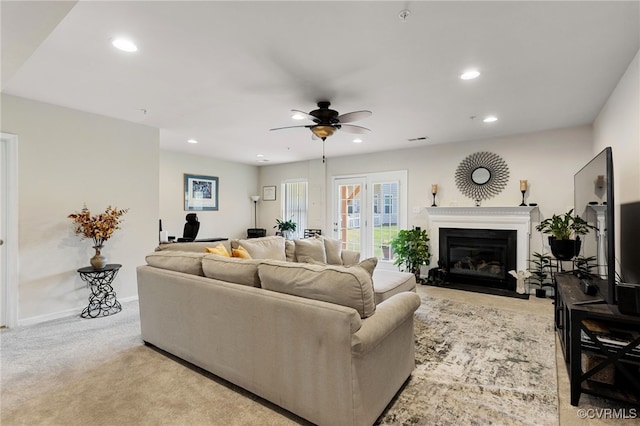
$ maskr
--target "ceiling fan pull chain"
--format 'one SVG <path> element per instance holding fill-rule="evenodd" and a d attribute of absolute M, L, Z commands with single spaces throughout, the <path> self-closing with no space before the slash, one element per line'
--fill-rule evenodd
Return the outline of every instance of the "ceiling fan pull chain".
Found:
<path fill-rule="evenodd" d="M 325 142 L 326 138 L 323 138 L 322 141 L 323 152 L 322 159 L 323 165 L 325 162 Z"/>

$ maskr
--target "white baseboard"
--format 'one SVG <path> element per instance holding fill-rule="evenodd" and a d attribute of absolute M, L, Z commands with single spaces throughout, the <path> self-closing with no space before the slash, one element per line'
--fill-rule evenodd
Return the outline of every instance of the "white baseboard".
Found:
<path fill-rule="evenodd" d="M 57 312 L 25 318 L 19 319 L 17 325 L 20 327 L 25 326 L 29 326 L 45 322 L 73 316 L 79 316 L 82 311 L 87 305 L 84 305 L 79 307 Z M 138 295 L 124 298 L 117 300 L 121 303 L 125 303 L 138 300 Z"/>

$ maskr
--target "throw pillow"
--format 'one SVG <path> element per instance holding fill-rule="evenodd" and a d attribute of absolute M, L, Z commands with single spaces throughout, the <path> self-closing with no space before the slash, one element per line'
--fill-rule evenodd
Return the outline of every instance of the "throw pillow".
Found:
<path fill-rule="evenodd" d="M 208 253 L 215 254 L 226 257 L 231 257 L 231 255 L 223 244 L 218 244 L 218 245 L 212 248 L 208 247 L 205 248 L 205 252 Z"/>
<path fill-rule="evenodd" d="M 252 259 L 252 257 L 248 252 L 243 246 L 240 246 L 236 249 L 232 249 L 232 257 L 236 258 L 247 259 Z"/>
<path fill-rule="evenodd" d="M 148 265 L 153 267 L 181 272 L 194 275 L 204 276 L 202 265 L 202 259 L 205 254 L 201 253 L 174 251 L 157 251 L 146 256 L 146 260 Z"/>
<path fill-rule="evenodd" d="M 326 263 L 331 264 L 338 265 L 342 265 L 343 263 L 341 255 L 342 249 L 342 241 L 337 239 L 330 238 L 323 236 L 316 236 L 316 238 L 322 240 L 324 245 L 326 256 Z"/>
<path fill-rule="evenodd" d="M 285 238 L 278 236 L 268 236 L 270 237 L 265 237 L 250 239 L 244 239 L 238 240 L 238 246 L 242 246 L 249 254 L 254 259 L 263 259 L 286 260 L 285 255 Z"/>
<path fill-rule="evenodd" d="M 364 268 L 356 266 L 350 267 L 301 263 L 281 262 L 265 260 L 258 267 L 258 274 L 263 288 L 269 290 L 350 307 L 358 311 L 362 319 L 374 314 L 376 308 L 374 298 L 373 283 L 370 275 Z"/>
<path fill-rule="evenodd" d="M 263 260 L 256 260 L 237 258 L 224 257 L 219 255 L 209 254 L 202 257 L 202 265 L 204 276 L 211 278 L 233 283 L 256 287 L 260 288 L 260 282 L 258 274 L 258 265 Z"/>
<path fill-rule="evenodd" d="M 324 244 L 322 240 L 314 238 L 309 238 L 307 239 L 300 239 L 294 240 L 295 246 L 295 253 L 297 262 L 306 263 L 313 261 L 324 263 L 327 263 Z"/>
<path fill-rule="evenodd" d="M 372 257 L 364 260 L 356 265 L 351 265 L 351 267 L 356 266 L 363 268 L 363 269 L 369 273 L 369 276 L 372 276 L 376 266 L 377 266 L 378 260 L 376 257 Z"/>

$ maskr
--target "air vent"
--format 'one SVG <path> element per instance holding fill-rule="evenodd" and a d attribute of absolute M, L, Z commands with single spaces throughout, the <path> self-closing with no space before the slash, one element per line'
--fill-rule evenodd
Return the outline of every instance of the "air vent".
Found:
<path fill-rule="evenodd" d="M 410 141 L 412 142 L 415 141 L 420 141 L 430 139 L 427 137 L 419 137 L 415 138 L 411 138 L 407 140 Z"/>

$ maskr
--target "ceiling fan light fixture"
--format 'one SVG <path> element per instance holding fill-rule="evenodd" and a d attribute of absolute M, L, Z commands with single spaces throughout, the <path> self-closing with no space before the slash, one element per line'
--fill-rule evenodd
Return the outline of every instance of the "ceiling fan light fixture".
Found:
<path fill-rule="evenodd" d="M 353 143 L 354 143 L 358 144 L 363 142 L 364 141 L 360 138 L 355 138 L 354 140 L 353 138 Z"/>
<path fill-rule="evenodd" d="M 310 128 L 313 134 L 322 139 L 330 136 L 333 135 L 336 129 L 334 126 L 319 125 L 315 125 Z"/>

